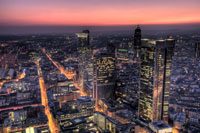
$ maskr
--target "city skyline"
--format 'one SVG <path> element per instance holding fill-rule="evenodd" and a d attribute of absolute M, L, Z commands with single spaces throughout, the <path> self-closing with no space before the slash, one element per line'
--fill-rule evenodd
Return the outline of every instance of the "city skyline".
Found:
<path fill-rule="evenodd" d="M 144 32 L 142 26 L 138 25 L 132 33 L 132 35 L 128 35 L 121 32 L 114 32 L 111 34 L 93 34 L 88 30 L 79 31 L 79 33 L 72 35 L 53 35 L 11 36 L 1 36 L 0 43 L 0 51 L 1 55 L 0 62 L 0 117 L 0 131 L 5 133 L 10 132 L 46 132 L 56 133 L 63 132 L 106 132 L 112 133 L 125 132 L 143 132 L 147 133 L 152 132 L 171 132 L 173 133 L 185 131 L 190 132 L 200 132 L 199 124 L 200 116 L 199 107 L 200 103 L 199 96 L 200 92 L 199 85 L 200 82 L 199 73 L 200 66 L 199 61 L 199 53 L 200 49 L 199 38 L 199 33 L 189 33 L 185 31 L 174 36 L 167 33 L 165 38 L 156 39 L 159 35 L 154 30 L 148 38 L 141 38 Z"/>
<path fill-rule="evenodd" d="M 102 0 L 0 0 L 0 133 L 200 133 L 200 15 L 200 0 Z"/>

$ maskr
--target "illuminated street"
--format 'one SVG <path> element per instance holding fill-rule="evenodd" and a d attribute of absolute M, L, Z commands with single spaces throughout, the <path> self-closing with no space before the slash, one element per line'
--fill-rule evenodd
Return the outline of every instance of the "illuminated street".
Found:
<path fill-rule="evenodd" d="M 39 62 L 36 62 L 37 67 L 38 71 L 39 79 L 39 83 L 41 91 L 41 93 L 42 105 L 45 106 L 45 114 L 46 114 L 48 118 L 48 122 L 50 130 L 52 133 L 58 133 L 59 131 L 59 129 L 57 125 L 56 121 L 53 117 L 50 111 L 50 109 L 48 105 L 48 100 L 47 96 L 46 92 L 47 94 L 46 88 L 43 77 L 42 78 L 42 73 L 41 69 L 39 65 Z"/>
<path fill-rule="evenodd" d="M 54 61 L 53 60 L 50 56 L 50 54 L 49 56 L 45 49 L 42 49 L 42 50 L 49 59 L 51 61 L 52 61 L 53 64 L 59 69 L 61 73 L 65 75 L 67 78 L 72 79 L 73 79 L 74 75 L 75 77 L 75 72 L 73 73 L 68 72 L 60 65 L 56 62 Z M 77 83 L 74 81 L 74 86 L 77 88 L 81 90 L 81 96 L 87 96 L 87 95 L 83 90 L 83 88 L 79 87 Z M 95 109 L 96 111 L 103 112 L 101 108 L 97 105 L 96 104 Z"/>
<path fill-rule="evenodd" d="M 61 73 L 65 75 L 68 79 L 73 79 L 74 76 L 75 78 L 76 73 L 74 72 L 65 70 L 63 66 L 61 66 L 58 62 L 54 61 L 51 57 L 46 51 L 43 47 L 42 51 L 49 59 L 60 71 Z"/>
<path fill-rule="evenodd" d="M 12 81 L 16 82 L 20 80 L 21 79 L 25 78 L 25 73 L 21 73 L 17 79 L 12 79 L 4 80 L 0 82 L 0 88 L 2 88 L 3 84 L 5 84 L 7 82 L 12 82 Z"/>
<path fill-rule="evenodd" d="M 74 86 L 80 90 L 81 92 L 81 96 L 86 96 L 86 94 L 83 90 L 83 88 L 79 87 L 75 80 L 74 79 L 75 75 L 76 77 L 76 73 L 72 71 L 65 70 L 63 66 L 61 66 L 58 62 L 54 61 L 51 57 L 46 51 L 43 47 L 42 51 L 49 59 L 60 71 L 60 72 L 66 76 L 66 78 L 71 79 L 73 79 L 74 83 Z"/>

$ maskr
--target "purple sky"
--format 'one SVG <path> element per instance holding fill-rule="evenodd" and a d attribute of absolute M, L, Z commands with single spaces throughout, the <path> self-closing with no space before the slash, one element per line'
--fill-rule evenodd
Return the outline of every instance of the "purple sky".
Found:
<path fill-rule="evenodd" d="M 163 24 L 186 23 L 200 23 L 200 0 L 0 0 L 0 25 L 58 25 L 121 25 L 144 24 Z"/>

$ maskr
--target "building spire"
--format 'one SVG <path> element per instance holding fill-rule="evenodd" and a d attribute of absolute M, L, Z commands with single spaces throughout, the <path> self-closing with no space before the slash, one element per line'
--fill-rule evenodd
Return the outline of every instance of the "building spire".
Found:
<path fill-rule="evenodd" d="M 137 25 L 135 30 L 134 37 L 134 48 L 136 52 L 136 56 L 139 57 L 140 53 L 141 43 L 141 30 L 139 25 Z"/>

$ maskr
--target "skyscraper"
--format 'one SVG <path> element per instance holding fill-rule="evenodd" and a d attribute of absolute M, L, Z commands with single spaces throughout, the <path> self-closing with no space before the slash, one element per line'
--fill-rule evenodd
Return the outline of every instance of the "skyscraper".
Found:
<path fill-rule="evenodd" d="M 139 25 L 137 25 L 135 30 L 134 37 L 134 48 L 136 53 L 136 57 L 139 57 L 140 55 L 141 41 L 141 30 Z"/>
<path fill-rule="evenodd" d="M 92 82 L 93 80 L 93 61 L 92 59 L 93 51 L 90 45 L 89 40 L 89 30 L 83 30 L 83 32 L 82 33 L 78 33 L 76 34 L 78 37 L 78 45 L 79 61 L 79 85 L 82 89 L 84 86 L 85 82 Z"/>
<path fill-rule="evenodd" d="M 143 39 L 141 50 L 141 61 L 140 82 L 140 89 L 139 96 L 140 94 L 139 103 L 139 119 L 143 120 L 145 122 L 155 121 L 162 120 L 168 120 L 168 101 L 170 85 L 171 65 L 172 58 L 173 54 L 173 50 L 175 45 L 175 41 L 173 39 L 159 40 L 153 40 Z"/>
<path fill-rule="evenodd" d="M 128 42 L 123 42 L 117 47 L 115 52 L 116 56 L 116 86 L 115 90 L 116 96 L 121 98 L 125 102 L 132 106 L 137 106 L 137 102 L 139 86 L 139 63 L 140 65 L 139 61 L 135 61 L 139 59 L 140 58 L 135 57 L 133 51 L 134 51 L 132 46 L 128 44 L 130 43 Z"/>
<path fill-rule="evenodd" d="M 195 54 L 196 58 L 200 58 L 200 42 L 196 42 L 198 43 L 195 43 Z"/>
<path fill-rule="evenodd" d="M 107 47 L 107 51 L 103 53 L 98 53 L 94 55 L 94 76 L 93 74 L 94 80 L 94 85 L 93 90 L 94 88 L 93 94 L 93 98 L 96 99 L 96 104 L 103 98 L 112 98 L 112 97 L 114 93 L 114 89 L 115 81 L 114 77 L 115 71 L 115 49 L 113 45 L 112 44 L 108 44 Z"/>

